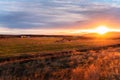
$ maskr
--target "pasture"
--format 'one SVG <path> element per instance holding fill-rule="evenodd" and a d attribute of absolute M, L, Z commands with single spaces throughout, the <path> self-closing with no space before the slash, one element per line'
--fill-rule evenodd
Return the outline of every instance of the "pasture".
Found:
<path fill-rule="evenodd" d="M 111 40 L 107 39 L 83 39 L 71 37 L 66 37 L 68 38 L 64 37 L 42 37 L 40 38 L 6 38 L 0 39 L 0 56 L 14 56 L 24 54 L 31 54 L 42 53 L 57 52 L 72 50 L 79 50 L 86 49 L 90 49 L 98 47 L 113 45 L 118 44 L 120 43 L 119 40 L 120 39 L 115 39 Z"/>
<path fill-rule="evenodd" d="M 0 39 L 0 80 L 50 80 L 119 80 L 120 78 L 120 67 L 119 69 L 120 63 L 120 44 L 119 39 L 84 39 L 73 37 L 41 37 L 37 38 L 6 38 Z"/>

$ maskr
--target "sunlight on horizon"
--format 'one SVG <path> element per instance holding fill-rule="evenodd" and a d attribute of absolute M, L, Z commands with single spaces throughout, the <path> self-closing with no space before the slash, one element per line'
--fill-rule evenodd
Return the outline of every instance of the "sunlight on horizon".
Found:
<path fill-rule="evenodd" d="M 101 35 L 102 35 L 110 31 L 110 29 L 105 26 L 98 26 L 95 30 L 95 32 Z"/>
<path fill-rule="evenodd" d="M 103 25 L 99 25 L 101 26 L 98 26 L 94 28 L 90 29 L 86 29 L 76 30 L 72 32 L 69 33 L 74 34 L 81 34 L 84 33 L 82 34 L 87 33 L 96 33 L 100 35 L 103 35 L 110 32 L 120 32 L 120 30 L 118 29 L 113 29 L 108 26 Z"/>

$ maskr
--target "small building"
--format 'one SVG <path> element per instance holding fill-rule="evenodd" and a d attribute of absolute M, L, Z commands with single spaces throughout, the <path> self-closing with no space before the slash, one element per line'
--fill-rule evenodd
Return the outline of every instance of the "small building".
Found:
<path fill-rule="evenodd" d="M 23 35 L 21 36 L 19 37 L 21 38 L 30 38 L 30 36 Z"/>

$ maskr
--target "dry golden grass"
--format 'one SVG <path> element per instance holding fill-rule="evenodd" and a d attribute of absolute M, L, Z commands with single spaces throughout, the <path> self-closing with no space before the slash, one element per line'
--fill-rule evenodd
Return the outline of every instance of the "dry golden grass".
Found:
<path fill-rule="evenodd" d="M 61 41 L 61 38 L 39 38 L 21 39 L 15 38 L 17 39 L 9 39 L 3 40 L 5 39 L 0 40 L 0 48 L 1 52 L 0 65 L 0 80 L 49 80 L 120 80 L 120 67 L 119 69 L 120 63 L 120 47 L 119 40 L 88 40 L 84 41 L 79 39 L 75 40 L 62 42 L 58 42 L 59 40 Z M 5 47 L 5 49 L 7 49 L 5 56 L 1 57 L 5 54 L 2 53 L 6 51 L 1 49 Z M 8 54 L 13 54 L 9 57 Z M 44 52 L 44 50 L 46 50 L 49 52 Z M 37 48 L 41 48 L 42 49 L 37 49 Z M 21 52 L 20 50 L 24 49 Z M 19 52 L 20 51 L 20 53 L 16 53 Z M 52 47 L 49 46 L 51 45 Z"/>
<path fill-rule="evenodd" d="M 76 78 L 77 77 L 81 77 L 78 75 L 82 74 L 83 76 L 82 75 L 82 80 L 120 80 L 120 66 L 119 68 L 120 64 L 120 48 L 109 48 L 106 50 L 99 50 L 101 51 L 94 53 L 96 52 L 90 53 L 89 52 L 90 56 L 87 61 L 93 62 L 89 65 L 88 63 L 88 65 L 84 67 L 78 66 L 77 68 L 73 69 L 73 75 L 74 73 L 77 74 L 73 76 Z M 79 78 L 75 79 L 72 80 L 78 80 Z M 93 55 L 95 56 L 92 56 Z"/>
<path fill-rule="evenodd" d="M 5 62 L 9 62 L 4 64 L 4 62 L 4 61 L 1 62 L 0 69 L 0 80 L 7 80 L 9 77 L 9 80 L 47 80 L 119 80 L 120 78 L 120 67 L 119 69 L 120 63 L 120 48 L 118 47 L 114 48 L 111 47 L 106 49 L 93 50 L 89 50 L 85 52 L 81 52 L 75 51 L 76 50 L 70 52 L 56 53 L 50 55 L 50 54 L 33 56 L 24 58 L 24 60 L 22 61 L 18 59 L 17 61 L 11 61 L 13 62 L 5 61 Z"/>

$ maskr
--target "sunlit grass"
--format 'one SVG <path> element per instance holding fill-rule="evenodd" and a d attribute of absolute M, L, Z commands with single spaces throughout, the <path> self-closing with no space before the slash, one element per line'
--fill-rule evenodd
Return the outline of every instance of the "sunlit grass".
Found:
<path fill-rule="evenodd" d="M 35 53 L 51 52 L 62 51 L 77 49 L 88 49 L 94 47 L 98 47 L 102 46 L 111 45 L 118 44 L 119 42 L 119 40 L 106 40 L 102 39 L 102 40 L 95 39 L 83 40 L 79 38 L 74 40 L 75 39 L 70 39 L 70 40 L 62 38 L 49 38 L 46 37 L 42 38 L 17 38 L 0 39 L 0 56 L 11 55 L 16 55 L 28 53 L 28 54 Z"/>
<path fill-rule="evenodd" d="M 120 67 L 119 69 L 120 63 L 120 50 L 119 46 L 117 47 L 107 47 L 107 49 L 103 49 L 95 50 L 97 49 L 91 50 L 89 48 L 89 50 L 82 52 L 74 50 L 72 52 L 66 53 L 54 53 L 53 55 L 37 56 L 33 59 L 28 56 L 21 58 L 24 61 L 20 61 L 19 59 L 15 61 L 16 60 L 12 57 L 11 61 L 10 62 L 7 58 L 5 62 L 4 61 L 0 63 L 0 79 L 4 80 L 5 79 L 13 80 L 20 79 L 25 80 L 29 79 L 36 80 L 34 79 L 47 80 L 45 79 L 52 80 L 110 80 L 119 80 L 120 78 L 120 71 L 119 73 Z M 28 60 L 24 59 L 27 58 Z M 29 74 L 29 78 L 28 76 Z"/>

